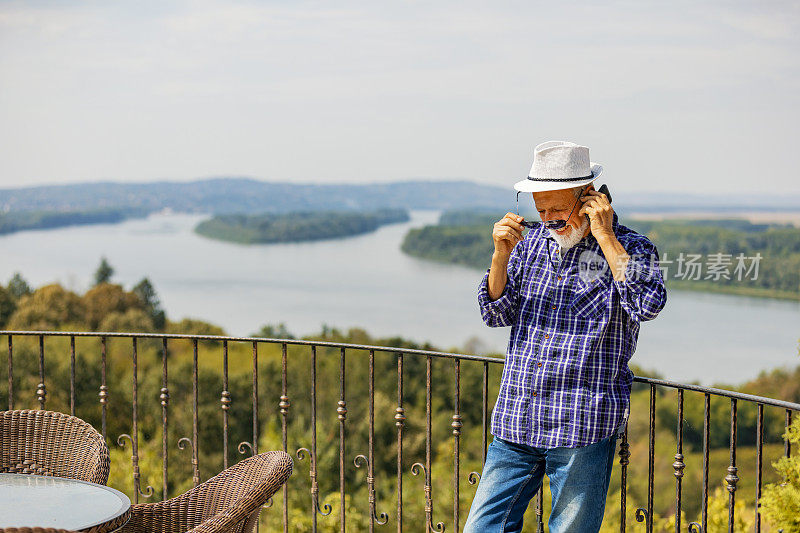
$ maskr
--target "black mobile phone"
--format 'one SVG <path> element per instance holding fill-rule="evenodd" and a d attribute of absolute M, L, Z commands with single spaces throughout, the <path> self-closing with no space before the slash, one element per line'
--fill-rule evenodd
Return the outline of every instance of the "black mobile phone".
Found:
<path fill-rule="evenodd" d="M 602 184 L 598 191 L 599 192 L 606 195 L 607 198 L 610 204 L 612 201 L 612 197 L 606 184 Z"/>

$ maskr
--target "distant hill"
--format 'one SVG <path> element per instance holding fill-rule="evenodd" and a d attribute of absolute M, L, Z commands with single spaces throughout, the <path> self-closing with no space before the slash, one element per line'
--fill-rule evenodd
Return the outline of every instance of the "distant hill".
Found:
<path fill-rule="evenodd" d="M 274 182 L 234 177 L 222 177 L 183 182 L 116 183 L 106 182 L 0 189 L 0 211 L 83 211 L 103 209 L 134 209 L 148 212 L 169 209 L 176 211 L 218 214 L 247 214 L 317 210 L 369 210 L 383 208 L 422 209 L 479 209 L 503 214 L 515 207 L 515 194 L 510 181 L 507 188 L 468 181 L 421 180 L 366 184 L 323 184 Z M 766 195 L 641 193 L 614 190 L 614 204 L 629 211 L 645 212 L 650 211 L 675 212 L 682 210 L 700 210 L 723 213 L 746 210 L 767 211 L 781 210 L 800 211 L 800 204 L 790 195 Z M 530 209 L 531 199 L 520 199 L 521 208 Z"/>
<path fill-rule="evenodd" d="M 368 210 L 380 208 L 423 209 L 448 209 L 458 207 L 513 207 L 514 195 L 513 190 L 465 181 L 410 181 L 379 184 L 299 184 L 261 181 L 247 178 L 215 178 L 188 182 L 121 183 L 108 182 L 7 189 L 0 189 L 0 211 L 74 211 L 104 208 L 133 208 L 155 211 L 166 209 L 183 212 L 197 212 L 218 214 L 280 212 L 319 210 Z"/>

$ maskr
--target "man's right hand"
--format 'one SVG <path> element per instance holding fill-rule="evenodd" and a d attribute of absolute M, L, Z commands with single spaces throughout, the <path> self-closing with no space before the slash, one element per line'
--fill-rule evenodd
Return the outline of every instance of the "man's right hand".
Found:
<path fill-rule="evenodd" d="M 495 256 L 499 259 L 507 261 L 514 246 L 523 240 L 522 232 L 523 230 L 521 223 L 524 219 L 520 216 L 509 212 L 501 220 L 494 224 L 492 237 L 494 242 Z"/>

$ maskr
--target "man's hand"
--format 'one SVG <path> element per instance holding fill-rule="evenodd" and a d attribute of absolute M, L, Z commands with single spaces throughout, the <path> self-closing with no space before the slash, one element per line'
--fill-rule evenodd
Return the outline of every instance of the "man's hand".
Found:
<path fill-rule="evenodd" d="M 495 250 L 492 259 L 488 281 L 488 291 L 491 301 L 499 298 L 503 292 L 507 281 L 507 267 L 511 252 L 516 245 L 523 240 L 521 223 L 524 219 L 520 216 L 509 212 L 499 221 L 495 223 L 492 234 Z"/>
<path fill-rule="evenodd" d="M 499 259 L 504 259 L 507 261 L 514 246 L 518 243 L 523 240 L 522 232 L 523 230 L 521 223 L 524 219 L 520 216 L 509 212 L 501 220 L 494 224 L 492 236 L 494 241 L 495 255 Z"/>
<path fill-rule="evenodd" d="M 612 223 L 614 212 L 606 195 L 591 188 L 581 199 L 584 202 L 578 214 L 588 214 L 590 221 L 590 230 L 598 242 L 614 236 Z"/>
<path fill-rule="evenodd" d="M 624 281 L 626 268 L 630 258 L 616 236 L 613 231 L 613 216 L 614 212 L 606 195 L 591 188 L 581 199 L 584 203 L 578 214 L 587 214 L 590 219 L 590 228 L 602 251 L 610 267 L 613 278 L 619 281 Z"/>

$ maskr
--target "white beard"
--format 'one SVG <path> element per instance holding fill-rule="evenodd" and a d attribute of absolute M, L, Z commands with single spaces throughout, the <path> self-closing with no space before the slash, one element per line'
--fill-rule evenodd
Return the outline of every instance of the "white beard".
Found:
<path fill-rule="evenodd" d="M 576 230 L 573 226 L 567 225 L 571 229 L 566 234 L 560 235 L 555 232 L 555 230 L 547 229 L 562 249 L 566 250 L 574 246 L 581 240 L 586 229 L 590 227 L 590 223 L 587 217 L 582 216 L 582 222 L 580 227 Z"/>

